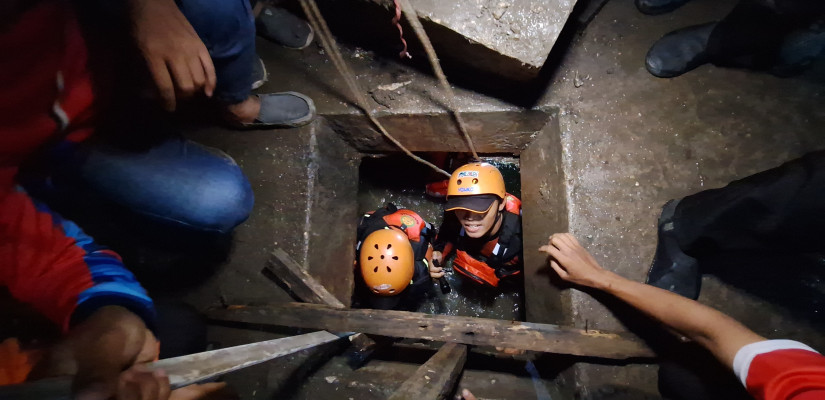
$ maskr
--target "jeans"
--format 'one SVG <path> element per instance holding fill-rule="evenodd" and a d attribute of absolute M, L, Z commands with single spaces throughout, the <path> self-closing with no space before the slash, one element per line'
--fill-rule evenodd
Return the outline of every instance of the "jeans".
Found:
<path fill-rule="evenodd" d="M 253 64 L 257 59 L 255 47 L 255 27 L 251 7 L 248 0 L 177 0 L 177 4 L 208 49 L 215 68 L 217 84 L 214 94 L 215 98 L 227 104 L 235 104 L 246 100 L 251 92 Z"/>
<path fill-rule="evenodd" d="M 54 164 L 51 183 L 48 191 L 62 193 L 80 189 L 156 221 L 200 232 L 225 234 L 244 221 L 250 214 L 255 199 L 248 180 L 233 159 L 221 151 L 177 137 L 164 140 L 147 149 L 135 150 L 99 144 L 81 144 Z"/>

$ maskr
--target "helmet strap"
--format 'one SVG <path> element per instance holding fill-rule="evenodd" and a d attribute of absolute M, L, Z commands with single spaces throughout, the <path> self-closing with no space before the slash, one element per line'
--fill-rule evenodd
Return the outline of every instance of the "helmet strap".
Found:
<path fill-rule="evenodd" d="M 497 210 L 496 218 L 495 219 L 492 226 L 481 238 L 486 239 L 492 236 L 491 232 L 496 226 L 502 218 L 503 214 L 501 210 Z"/>

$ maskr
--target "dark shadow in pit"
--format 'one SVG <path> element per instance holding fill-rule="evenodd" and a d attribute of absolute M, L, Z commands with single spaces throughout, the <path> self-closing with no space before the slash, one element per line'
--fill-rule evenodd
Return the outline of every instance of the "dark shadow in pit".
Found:
<path fill-rule="evenodd" d="M 729 253 L 700 260 L 700 265 L 705 272 L 715 275 L 724 282 L 784 308 L 785 313 L 815 326 L 820 331 L 825 330 L 825 320 L 821 316 L 825 306 L 825 254 L 756 254 L 752 253 Z"/>

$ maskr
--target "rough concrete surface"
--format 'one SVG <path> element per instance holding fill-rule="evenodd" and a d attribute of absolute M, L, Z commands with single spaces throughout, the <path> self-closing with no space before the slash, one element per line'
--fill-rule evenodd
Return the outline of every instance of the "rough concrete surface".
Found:
<path fill-rule="evenodd" d="M 426 361 L 428 356 L 434 353 L 426 353 L 419 356 L 415 356 L 404 362 L 379 359 L 371 361 L 366 365 L 356 370 L 347 365 L 347 360 L 343 357 L 334 357 L 307 380 L 301 383 L 294 399 L 307 399 L 331 398 L 340 399 L 386 399 L 407 379 L 415 373 L 417 368 Z M 466 388 L 479 394 L 479 399 L 523 399 L 536 397 L 535 385 L 539 385 L 554 395 L 558 392 L 552 382 L 540 379 L 533 381 L 524 368 L 524 362 L 503 360 L 498 365 L 505 365 L 514 371 L 491 370 L 488 365 L 476 366 L 466 365 L 457 384 L 458 388 Z"/>
<path fill-rule="evenodd" d="M 352 202 L 340 202 L 341 198 L 354 198 L 357 192 L 357 164 L 352 150 L 337 136 L 318 122 L 298 129 L 238 132 L 214 128 L 195 129 L 188 133 L 189 137 L 227 152 L 235 158 L 249 179 L 256 197 L 252 215 L 235 232 L 235 239 L 229 262 L 203 285 L 188 293 L 188 300 L 201 307 L 224 303 L 233 304 L 262 303 L 293 300 L 261 273 L 273 249 L 278 246 L 300 264 L 309 266 L 308 271 L 343 302 L 348 305 L 352 283 L 351 276 L 337 272 L 351 268 L 348 260 L 354 257 L 350 240 L 354 240 L 356 209 Z M 342 236 L 340 232 L 353 232 Z M 324 173 L 317 172 L 323 166 Z"/>
<path fill-rule="evenodd" d="M 667 16 L 651 17 L 640 14 L 630 1 L 609 1 L 564 55 L 541 104 L 561 106 L 562 138 L 568 197 L 570 229 L 604 266 L 638 281 L 644 279 L 656 245 L 655 222 L 665 201 L 726 183 L 772 167 L 809 151 L 825 147 L 821 128 L 825 122 L 825 87 L 820 73 L 812 70 L 800 77 L 784 79 L 750 71 L 718 68 L 708 65 L 674 79 L 657 79 L 644 70 L 644 57 L 650 45 L 662 35 L 677 28 L 721 18 L 733 7 L 735 1 L 694 1 Z M 756 331 L 773 338 L 792 337 L 823 348 L 821 319 L 807 320 L 786 309 L 706 276 L 701 300 L 741 320 Z M 604 385 L 635 385 L 655 394 L 655 368 L 640 366 L 631 368 L 607 367 L 578 369 L 579 383 L 585 395 Z M 600 329 L 622 329 L 608 309 L 587 294 L 574 290 L 572 312 L 576 326 Z"/>
<path fill-rule="evenodd" d="M 638 13 L 630 1 L 615 0 L 607 3 L 557 60 L 546 93 L 536 107 L 544 110 L 558 108 L 569 228 L 607 268 L 639 281 L 644 279 L 656 245 L 655 222 L 664 201 L 723 184 L 779 164 L 811 150 L 825 148 L 820 126 L 825 126 L 825 90 L 820 73 L 813 71 L 796 78 L 780 79 L 765 74 L 705 66 L 676 79 L 657 79 L 645 72 L 643 60 L 649 46 L 664 33 L 683 26 L 720 18 L 734 5 L 734 1 L 695 0 L 671 14 L 651 18 Z M 305 227 L 307 196 L 306 181 L 310 134 L 306 129 L 265 132 L 226 133 L 205 136 L 204 142 L 221 147 L 237 158 L 255 186 L 258 202 L 253 216 L 239 231 L 230 271 L 222 271 L 211 283 L 235 300 L 265 300 L 270 283 L 252 283 L 275 238 L 284 235 L 292 239 L 276 239 L 301 263 L 302 242 L 291 236 Z M 397 61 L 384 59 L 359 48 L 346 48 L 344 52 L 365 92 L 372 92 L 371 106 L 383 115 L 444 114 L 435 80 Z M 302 51 L 286 51 L 262 40 L 258 47 L 273 76 L 261 91 L 297 90 L 312 96 L 323 116 L 352 115 L 357 112 L 346 100 L 344 85 L 321 48 L 313 45 Z M 822 319 L 794 311 L 789 306 L 767 302 L 764 297 L 707 275 L 700 300 L 732 315 L 765 336 L 797 338 L 823 349 Z M 640 364 L 627 366 L 580 363 L 561 377 L 566 381 L 575 380 L 579 399 L 658 399 L 655 365 Z M 576 327 L 620 331 L 626 327 L 603 305 L 583 292 L 567 288 L 561 304 Z M 458 89 L 458 107 L 465 112 L 519 111 L 517 107 L 466 89 Z M 330 385 L 322 371 L 307 380 L 306 385 Z M 269 300 L 286 298 L 274 288 Z M 333 399 L 344 392 L 320 391 Z"/>
<path fill-rule="evenodd" d="M 353 45 L 346 45 L 342 47 L 342 55 L 353 71 L 357 82 L 363 92 L 371 94 L 366 98 L 377 115 L 437 114 L 446 112 L 443 94 L 437 80 L 432 76 L 421 73 L 404 61 L 394 57 L 389 59 L 377 56 L 374 52 Z M 257 44 L 259 55 L 266 61 L 270 79 L 257 91 L 261 93 L 297 90 L 311 97 L 315 103 L 318 113 L 329 118 L 342 114 L 357 114 L 361 111 L 354 105 L 346 85 L 323 49 L 317 42 L 302 50 L 289 50 L 259 38 Z M 454 88 L 456 95 L 456 106 L 465 112 L 518 111 L 522 109 L 506 102 L 463 88 Z"/>
<path fill-rule="evenodd" d="M 546 261 L 546 255 L 534 250 L 547 243 L 548 231 L 567 231 L 567 209 L 560 140 L 558 115 L 554 115 L 537 135 L 535 139 L 521 155 L 521 173 L 523 210 L 522 223 L 524 258 L 524 287 L 526 302 L 526 321 L 566 325 L 570 323 L 569 294 L 561 291 L 550 282 L 551 271 Z"/>
<path fill-rule="evenodd" d="M 487 56 L 487 52 L 474 49 L 475 54 L 466 54 L 477 64 L 488 64 L 499 67 L 497 73 L 510 79 L 535 78 L 547 58 L 576 2 L 575 0 L 557 0 L 540 2 L 525 0 L 476 0 L 457 2 L 430 0 L 415 0 L 410 2 L 420 17 L 450 30 L 462 36 L 463 42 L 476 43 L 492 51 L 493 55 Z M 465 54 L 460 44 L 455 44 L 447 48 L 440 47 L 450 53 Z M 488 57 L 494 60 L 485 61 Z"/>

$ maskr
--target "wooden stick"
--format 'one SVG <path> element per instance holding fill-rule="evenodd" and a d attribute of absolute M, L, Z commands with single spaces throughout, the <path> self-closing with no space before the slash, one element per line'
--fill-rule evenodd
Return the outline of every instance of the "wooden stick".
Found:
<path fill-rule="evenodd" d="M 266 269 L 270 272 L 302 301 L 317 304 L 322 304 L 337 308 L 345 308 L 344 304 L 333 295 L 321 284 L 310 275 L 282 249 L 276 248 L 273 252 Z M 366 359 L 376 347 L 376 342 L 363 334 L 359 333 L 350 337 L 351 343 L 359 357 Z"/>
<path fill-rule="evenodd" d="M 406 381 L 390 396 L 389 400 L 445 399 L 453 390 L 467 358 L 467 345 L 452 343 L 445 343 L 426 363 L 419 367 L 415 374 Z"/>
<path fill-rule="evenodd" d="M 639 339 L 615 333 L 560 327 L 555 325 L 479 318 L 428 314 L 400 311 L 361 309 L 338 309 L 328 306 L 298 303 L 288 303 L 268 306 L 235 306 L 225 309 L 211 309 L 206 315 L 215 320 L 339 331 L 353 331 L 395 337 L 401 337 L 489 346 L 591 357 L 618 359 L 655 356 L 653 352 Z"/>
<path fill-rule="evenodd" d="M 266 268 L 295 294 L 301 301 L 318 304 L 323 304 L 338 308 L 343 308 L 346 306 L 333 295 L 321 284 L 310 275 L 282 249 L 276 248 L 273 252 Z"/>

